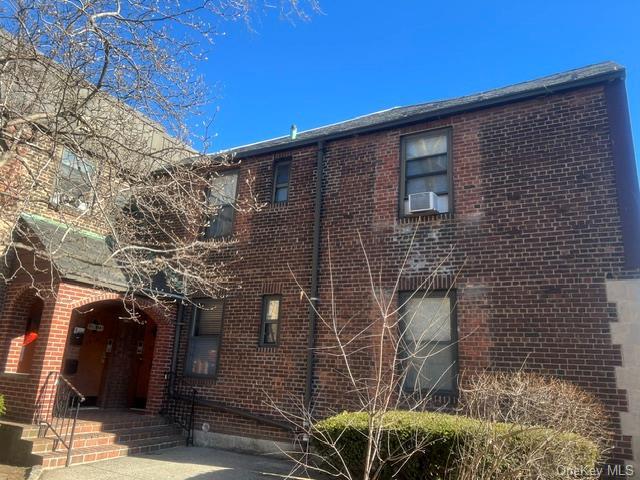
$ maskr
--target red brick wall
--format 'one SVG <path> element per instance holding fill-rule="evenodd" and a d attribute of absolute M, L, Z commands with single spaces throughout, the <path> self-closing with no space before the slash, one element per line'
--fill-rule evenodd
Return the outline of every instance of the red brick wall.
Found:
<path fill-rule="evenodd" d="M 454 246 L 451 258 L 442 267 L 443 274 L 460 273 L 457 279 L 460 368 L 464 373 L 483 368 L 532 370 L 568 379 L 597 394 L 612 412 L 614 425 L 619 424 L 618 412 L 626 410 L 626 393 L 616 387 L 614 368 L 622 362 L 619 348 L 610 342 L 609 325 L 617 314 L 605 297 L 605 278 L 632 274 L 623 272 L 623 250 L 604 88 L 597 86 L 448 117 L 435 121 L 329 142 L 326 147 L 320 280 L 321 311 L 327 314 L 329 293 L 328 246 L 332 248 L 337 313 L 341 319 L 355 318 L 354 324 L 362 327 L 370 316 L 371 303 L 366 268 L 357 237 L 359 232 L 386 291 L 390 293 L 415 227 L 418 231 L 408 271 L 403 277 L 400 290 L 414 288 Z M 269 206 L 263 211 L 237 217 L 234 271 L 243 285 L 227 299 L 218 379 L 193 381 L 206 397 L 266 415 L 273 415 L 266 402 L 270 398 L 288 409 L 303 396 L 306 351 L 307 307 L 292 279 L 289 267 L 305 289 L 310 280 L 315 149 L 310 147 L 293 153 L 290 200 L 286 206 Z M 401 135 L 441 127 L 452 128 L 454 213 L 417 221 L 398 218 L 399 153 Z M 334 358 L 318 352 L 315 380 L 319 413 L 347 407 L 346 384 L 335 371 L 340 369 Z M 272 350 L 258 347 L 261 295 L 274 292 L 283 294 L 281 344 Z M 243 160 L 239 183 L 240 195 L 247 194 L 243 178 L 252 171 L 264 202 L 270 200 L 273 155 Z M 198 420 L 208 419 L 215 430 L 255 436 L 273 436 L 273 432 L 252 422 L 200 410 Z M 616 458 L 630 458 L 629 439 L 617 436 Z M 331 342 L 325 330 L 318 331 L 318 348 Z M 357 366 L 364 371 L 371 365 L 364 359 Z M 186 326 L 179 358 L 184 359 Z"/>
<path fill-rule="evenodd" d="M 242 284 L 242 290 L 232 293 L 225 303 L 223 331 L 217 380 L 193 380 L 201 395 L 259 414 L 281 420 L 268 404 L 271 398 L 289 408 L 303 395 L 305 372 L 307 307 L 301 298 L 289 268 L 303 286 L 310 282 L 311 244 L 313 223 L 314 173 L 316 155 L 314 147 L 293 152 L 289 202 L 283 205 L 269 205 L 261 211 L 236 216 L 234 230 L 238 243 L 229 248 L 229 257 L 234 260 L 231 270 Z M 211 409 L 199 409 L 196 425 L 207 420 L 216 431 L 249 436 L 268 436 L 272 438 L 287 438 L 287 434 L 271 427 L 261 427 L 256 422 L 221 413 Z M 282 294 L 280 346 L 274 347 L 258 347 L 262 295 L 273 293 Z M 273 155 L 243 163 L 238 183 L 240 197 L 248 195 L 248 187 L 244 180 L 252 174 L 256 177 L 255 185 L 260 200 L 267 202 L 271 199 Z M 181 329 L 181 351 L 179 356 L 178 371 L 182 373 L 188 334 L 188 324 Z"/>
<path fill-rule="evenodd" d="M 88 305 L 98 308 L 103 301 L 121 301 L 120 295 L 90 288 L 85 286 L 63 282 L 55 284 L 53 290 L 54 294 L 45 299 L 44 306 L 31 374 L 15 374 L 20 351 L 21 338 L 24 334 L 24 318 L 26 314 L 25 303 L 34 294 L 29 285 L 19 282 L 13 282 L 8 286 L 6 302 L 0 316 L 0 393 L 6 396 L 8 416 L 21 421 L 31 421 L 34 413 L 37 393 L 45 381 L 47 374 L 52 371 L 61 372 L 67 341 L 70 321 L 74 309 Z M 169 305 L 167 309 L 151 305 L 145 305 L 144 300 L 140 300 L 146 315 L 153 319 L 158 327 L 150 376 L 147 407 L 148 413 L 156 413 L 160 410 L 164 388 L 164 377 L 170 366 L 173 323 L 175 312 L 173 305 Z"/>

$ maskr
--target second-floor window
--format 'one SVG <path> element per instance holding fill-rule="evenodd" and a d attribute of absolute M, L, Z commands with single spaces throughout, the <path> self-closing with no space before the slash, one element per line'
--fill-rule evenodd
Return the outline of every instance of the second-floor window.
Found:
<path fill-rule="evenodd" d="M 222 332 L 223 304 L 222 300 L 204 299 L 198 301 L 192 318 L 185 372 L 187 376 L 213 377 L 217 374 L 219 352 Z"/>
<path fill-rule="evenodd" d="M 273 203 L 283 203 L 288 201 L 289 195 L 290 168 L 291 164 L 290 158 L 276 161 L 274 168 L 273 189 Z"/>
<path fill-rule="evenodd" d="M 451 193 L 450 136 L 449 130 L 438 130 L 406 136 L 402 140 L 401 165 L 400 204 L 401 216 L 451 212 Z"/>
<path fill-rule="evenodd" d="M 52 202 L 56 205 L 66 205 L 74 207 L 80 210 L 85 210 L 89 208 L 93 200 L 93 192 L 92 183 L 95 173 L 95 167 L 91 162 L 65 147 L 62 152 L 62 156 L 56 178 L 55 189 L 52 198 Z"/>
<path fill-rule="evenodd" d="M 226 237 L 232 234 L 233 230 L 238 173 L 236 172 L 227 172 L 214 178 L 211 183 L 211 188 L 208 195 L 210 204 L 218 208 L 215 215 L 209 219 L 209 223 L 205 233 L 206 238 L 217 238 Z"/>

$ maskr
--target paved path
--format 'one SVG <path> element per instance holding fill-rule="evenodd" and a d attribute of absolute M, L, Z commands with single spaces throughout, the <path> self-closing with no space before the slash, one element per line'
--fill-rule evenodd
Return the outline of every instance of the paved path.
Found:
<path fill-rule="evenodd" d="M 189 447 L 180 447 L 151 454 L 127 457 L 47 471 L 42 475 L 41 480 L 120 480 L 125 479 L 148 480 L 279 480 L 286 478 L 291 469 L 288 462 L 268 456 L 260 455 L 249 455 L 209 448 Z"/>

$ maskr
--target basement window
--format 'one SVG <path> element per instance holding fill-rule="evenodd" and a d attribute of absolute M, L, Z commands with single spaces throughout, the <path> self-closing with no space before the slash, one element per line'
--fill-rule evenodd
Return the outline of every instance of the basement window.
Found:
<path fill-rule="evenodd" d="M 215 377 L 217 372 L 220 346 L 221 341 L 224 304 L 222 300 L 205 299 L 196 301 L 196 307 L 192 318 L 185 371 L 185 375 L 196 377 Z"/>
<path fill-rule="evenodd" d="M 90 207 L 93 200 L 92 184 L 92 180 L 95 175 L 95 168 L 93 164 L 73 151 L 68 148 L 63 147 L 62 154 L 56 179 L 56 185 L 50 202 L 55 206 L 65 205 L 73 207 L 79 210 L 84 211 Z"/>
<path fill-rule="evenodd" d="M 284 203 L 288 201 L 289 193 L 290 171 L 291 163 L 290 159 L 283 159 L 276 162 L 274 166 L 273 189 L 273 194 L 272 203 Z"/>
<path fill-rule="evenodd" d="M 451 140 L 450 129 L 443 129 L 404 136 L 401 142 L 401 155 L 400 216 L 425 215 L 450 212 L 452 208 L 452 176 L 450 148 Z"/>
<path fill-rule="evenodd" d="M 233 231 L 238 174 L 237 172 L 226 172 L 220 174 L 212 179 L 211 188 L 208 194 L 209 204 L 217 207 L 217 211 L 210 219 L 205 231 L 205 238 L 222 238 L 230 236 Z"/>
<path fill-rule="evenodd" d="M 401 358 L 403 366 L 402 390 L 407 394 L 421 397 L 432 394 L 455 394 L 458 369 L 456 317 L 455 312 L 455 294 L 451 291 L 435 291 L 427 294 L 423 292 L 405 292 L 400 295 L 401 306 L 400 310 Z"/>
<path fill-rule="evenodd" d="M 260 346 L 276 346 L 278 343 L 278 337 L 280 318 L 281 295 L 268 295 L 263 297 L 261 326 L 260 329 Z"/>

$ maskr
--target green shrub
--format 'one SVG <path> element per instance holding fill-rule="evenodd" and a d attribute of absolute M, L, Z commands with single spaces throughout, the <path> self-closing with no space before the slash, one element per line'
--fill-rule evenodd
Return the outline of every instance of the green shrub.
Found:
<path fill-rule="evenodd" d="M 558 465 L 589 468 L 594 466 L 598 457 L 598 448 L 593 442 L 574 434 L 556 432 L 548 429 L 501 423 L 491 423 L 457 415 L 429 412 L 392 411 L 387 413 L 379 420 L 382 433 L 379 441 L 381 462 L 374 466 L 382 472 L 381 479 L 417 480 L 455 478 L 455 471 L 461 455 L 463 442 L 472 441 L 474 445 L 488 444 L 499 438 L 509 450 L 509 455 L 500 458 L 500 470 L 505 473 L 518 466 L 519 458 L 533 451 L 538 452 L 542 449 L 552 455 L 562 455 L 557 458 L 545 458 L 546 462 L 564 462 L 553 464 L 554 470 Z M 312 439 L 312 445 L 317 453 L 338 471 L 344 471 L 340 457 L 347 466 L 352 478 L 362 478 L 363 474 L 369 428 L 369 415 L 364 412 L 353 413 L 345 412 L 318 422 L 314 427 L 315 433 Z M 482 461 L 492 462 L 491 450 L 487 449 Z M 414 452 L 408 459 L 402 452 Z M 499 451 L 504 454 L 504 447 Z"/>
<path fill-rule="evenodd" d="M 4 415 L 6 413 L 6 409 L 4 400 L 4 396 L 0 394 L 0 417 Z"/>

